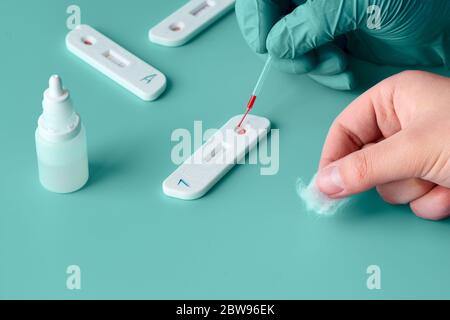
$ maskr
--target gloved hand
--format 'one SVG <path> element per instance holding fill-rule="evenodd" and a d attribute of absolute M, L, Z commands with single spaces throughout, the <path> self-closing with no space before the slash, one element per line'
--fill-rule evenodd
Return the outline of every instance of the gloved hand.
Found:
<path fill-rule="evenodd" d="M 353 55 L 361 59 L 381 64 L 396 65 L 450 65 L 450 0 L 270 0 L 236 0 L 236 11 L 239 24 L 244 37 L 252 49 L 257 53 L 263 54 L 268 52 L 276 59 L 275 63 L 281 70 L 299 74 L 308 73 L 316 81 L 332 88 L 344 90 L 353 88 L 357 83 L 349 70 L 346 56 L 340 47 L 344 47 Z"/>
<path fill-rule="evenodd" d="M 321 192 L 334 199 L 345 197 L 376 187 L 381 196 L 388 202 L 394 204 L 409 204 L 416 215 L 428 219 L 437 220 L 450 217 L 450 79 L 420 71 L 407 71 L 386 79 L 359 97 L 341 113 L 332 126 L 324 146 L 317 181 L 317 185 Z"/>

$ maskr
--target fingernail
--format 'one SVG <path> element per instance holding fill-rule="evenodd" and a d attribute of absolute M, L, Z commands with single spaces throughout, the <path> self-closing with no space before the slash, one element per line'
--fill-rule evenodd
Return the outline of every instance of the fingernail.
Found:
<path fill-rule="evenodd" d="M 340 193 L 344 190 L 344 186 L 339 170 L 337 166 L 328 167 L 319 172 L 317 179 L 317 184 L 320 190 L 327 195 L 331 196 Z"/>

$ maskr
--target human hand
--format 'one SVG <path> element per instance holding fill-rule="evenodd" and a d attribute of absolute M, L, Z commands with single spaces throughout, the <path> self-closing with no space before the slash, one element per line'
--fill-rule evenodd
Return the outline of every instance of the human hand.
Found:
<path fill-rule="evenodd" d="M 323 150 L 317 184 L 321 192 L 333 199 L 343 198 L 376 187 L 383 199 L 392 204 L 409 204 L 416 215 L 425 219 L 440 220 L 450 216 L 450 79 L 421 71 L 406 71 L 383 81 L 365 93 L 348 106 L 336 120 L 331 128 Z"/>
<path fill-rule="evenodd" d="M 300 74 L 307 73 L 316 81 L 331 88 L 345 90 L 355 88 L 356 82 L 348 67 L 347 57 L 337 44 L 340 35 L 345 35 L 347 39 L 347 48 L 351 54 L 361 59 L 381 64 L 398 65 L 433 65 L 450 64 L 450 1 L 446 0 L 309 0 L 236 0 L 236 13 L 241 30 L 247 42 L 254 51 L 261 54 L 269 52 L 275 59 L 275 64 L 283 71 Z"/>

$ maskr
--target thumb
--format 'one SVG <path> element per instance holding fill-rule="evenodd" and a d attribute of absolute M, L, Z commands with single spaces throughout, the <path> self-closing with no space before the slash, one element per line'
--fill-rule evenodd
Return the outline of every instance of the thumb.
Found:
<path fill-rule="evenodd" d="M 341 198 L 365 191 L 377 186 L 396 181 L 412 178 L 421 178 L 422 174 L 425 170 L 427 157 L 425 156 L 428 151 L 422 146 L 422 147 L 413 139 L 413 135 L 405 131 L 400 132 L 389 138 L 369 147 L 350 154 L 343 158 L 329 165 L 321 170 L 318 175 L 317 184 L 321 192 L 332 198 Z"/>
<path fill-rule="evenodd" d="M 276 57 L 286 59 L 294 59 L 320 46 L 332 41 L 338 36 L 357 29 L 361 24 L 366 14 L 367 6 L 362 5 L 367 1 L 351 0 L 311 0 L 302 5 L 298 6 L 294 11 L 279 21 L 271 30 L 267 39 L 267 48 L 270 54 Z"/>
<path fill-rule="evenodd" d="M 237 0 L 236 3 L 235 8 L 237 20 L 243 36 L 250 47 L 257 53 L 267 53 L 266 43 L 267 37 L 271 29 L 279 20 L 283 16 L 288 12 L 289 0 L 279 0 L 275 1 L 271 0 Z"/>

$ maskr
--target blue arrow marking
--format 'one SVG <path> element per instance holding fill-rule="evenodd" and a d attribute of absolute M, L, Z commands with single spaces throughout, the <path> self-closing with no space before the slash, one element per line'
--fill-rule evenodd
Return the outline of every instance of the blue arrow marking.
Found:
<path fill-rule="evenodd" d="M 152 74 L 148 76 L 147 76 L 140 80 L 142 81 L 146 81 L 146 84 L 150 84 L 153 79 L 157 76 L 156 74 Z"/>
<path fill-rule="evenodd" d="M 178 184 L 179 187 L 181 184 L 182 184 L 189 188 L 190 188 L 190 186 L 187 182 L 182 179 L 181 178 Z"/>

